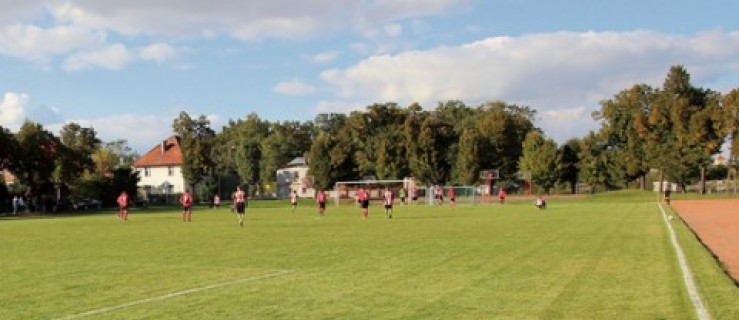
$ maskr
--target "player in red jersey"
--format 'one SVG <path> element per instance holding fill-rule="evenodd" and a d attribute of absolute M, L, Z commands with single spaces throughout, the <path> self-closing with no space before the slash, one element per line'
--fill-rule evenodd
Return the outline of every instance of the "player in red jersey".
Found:
<path fill-rule="evenodd" d="M 367 219 L 368 215 L 369 199 L 369 195 L 367 191 L 363 188 L 359 188 L 361 189 L 357 192 L 357 197 L 360 204 L 363 219 Z"/>
<path fill-rule="evenodd" d="M 243 228 L 245 217 L 245 211 L 247 199 L 246 193 L 242 190 L 240 186 L 237 186 L 237 190 L 234 194 L 233 205 L 238 216 L 239 224 Z"/>
<path fill-rule="evenodd" d="M 191 193 L 190 192 L 186 190 L 182 195 L 180 198 L 180 202 L 183 207 L 182 217 L 182 221 L 185 222 L 191 222 L 192 212 L 193 198 Z"/>
<path fill-rule="evenodd" d="M 327 197 L 325 192 L 322 188 L 317 194 L 316 196 L 316 200 L 318 205 L 320 215 L 323 216 L 325 212 L 326 204 Z"/>
<path fill-rule="evenodd" d="M 456 196 L 455 191 L 453 186 L 449 188 L 448 195 L 450 199 L 450 207 L 455 208 L 456 206 Z"/>
<path fill-rule="evenodd" d="M 122 191 L 120 195 L 119 195 L 117 199 L 117 203 L 119 206 L 118 218 L 125 221 L 128 217 L 128 207 L 129 199 L 128 195 L 126 191 Z"/>
<path fill-rule="evenodd" d="M 506 194 L 505 190 L 502 185 L 499 190 L 499 191 L 498 195 L 500 204 L 504 204 L 505 202 Z"/>

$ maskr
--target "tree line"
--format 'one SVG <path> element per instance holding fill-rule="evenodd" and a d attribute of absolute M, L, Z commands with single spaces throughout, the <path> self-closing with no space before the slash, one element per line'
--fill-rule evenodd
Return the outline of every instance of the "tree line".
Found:
<path fill-rule="evenodd" d="M 647 174 L 655 168 L 661 176 L 684 187 L 697 180 L 705 181 L 707 168 L 727 138 L 732 148 L 731 163 L 735 165 L 737 146 L 737 110 L 739 106 L 739 92 L 736 88 L 723 97 L 718 91 L 692 86 L 688 72 L 681 66 L 672 66 L 661 89 L 639 83 L 600 103 L 601 108 L 591 116 L 601 124 L 600 129 L 558 145 L 535 125 L 536 109 L 499 101 L 470 106 L 461 101 L 445 101 L 428 111 L 416 103 L 404 107 L 392 102 L 371 104 L 363 110 L 348 113 L 326 113 L 317 115 L 313 121 L 269 122 L 252 113 L 244 119 L 229 122 L 220 133 L 209 132 L 201 141 L 211 141 L 212 149 L 197 153 L 203 162 L 211 161 L 211 174 L 199 169 L 204 175 L 232 172 L 259 192 L 275 181 L 275 171 L 297 156 L 305 156 L 316 188 L 331 188 L 336 181 L 361 179 L 370 176 L 376 179 L 401 179 L 411 177 L 424 184 L 472 185 L 478 183 L 481 170 L 498 169 L 505 183 L 521 183 L 520 171 L 529 172 L 531 181 L 546 192 L 556 187 L 567 188 L 573 193 L 578 182 L 605 189 L 624 188 L 636 182 L 644 190 Z M 182 113 L 176 124 L 190 117 Z M 198 181 L 203 179 L 194 177 L 187 180 Z"/>
<path fill-rule="evenodd" d="M 17 182 L 7 187 L 5 181 L 0 181 L 0 208 L 6 207 L 12 197 L 17 196 L 24 197 L 33 210 L 47 212 L 66 209 L 72 200 L 91 198 L 100 200 L 107 204 L 112 204 L 116 195 L 123 190 L 135 195 L 138 174 L 131 167 L 137 156 L 130 148 L 125 140 L 102 142 L 93 128 L 83 127 L 76 123 L 65 124 L 58 136 L 47 130 L 40 124 L 27 120 L 15 134 L 0 125 L 0 170 L 6 170 L 15 175 Z"/>
<path fill-rule="evenodd" d="M 713 90 L 692 86 L 688 72 L 681 66 L 672 66 L 660 88 L 636 84 L 601 102 L 599 110 L 591 115 L 602 125 L 599 129 L 559 145 L 534 124 L 537 114 L 534 108 L 499 101 L 470 106 L 456 100 L 442 102 L 427 111 L 418 102 L 404 107 L 392 102 L 372 104 L 359 112 L 318 114 L 312 121 L 266 121 L 253 112 L 243 119 L 231 120 L 217 133 L 205 116 L 193 117 L 183 111 L 173 122 L 173 132 L 180 137 L 184 160 L 183 173 L 189 186 L 204 185 L 208 195 L 213 193 L 221 177 L 236 176 L 239 182 L 252 186 L 249 192 L 262 194 L 275 184 L 275 172 L 296 157 L 305 156 L 316 188 L 331 188 L 336 181 L 361 179 L 370 176 L 376 179 L 400 179 L 411 177 L 424 184 L 470 185 L 479 183 L 479 172 L 488 169 L 498 169 L 504 183 L 512 185 L 521 183 L 520 171 L 530 172 L 530 180 L 545 192 L 558 188 L 574 191 L 578 182 L 605 189 L 625 188 L 635 184 L 644 189 L 649 171 L 658 170 L 660 177 L 677 183 L 684 188 L 711 175 L 711 161 L 727 138 L 731 147 L 730 165 L 736 170 L 736 155 L 739 150 L 739 89 L 733 89 L 725 95 Z M 94 191 L 129 188 L 138 177 L 130 169 L 135 156 L 124 140 L 104 144 L 97 138 L 94 130 L 71 123 L 65 126 L 57 137 L 36 123 L 26 122 L 16 135 L 0 126 L 0 166 L 17 174 L 24 192 L 30 194 L 49 194 L 55 192 L 80 196 L 89 195 Z M 112 184 L 104 189 L 99 187 L 105 183 Z"/>

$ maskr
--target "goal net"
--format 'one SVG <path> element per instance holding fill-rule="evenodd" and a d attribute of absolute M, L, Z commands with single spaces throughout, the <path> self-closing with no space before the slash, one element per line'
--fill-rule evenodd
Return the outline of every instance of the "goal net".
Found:
<path fill-rule="evenodd" d="M 374 179 L 351 181 L 344 181 L 336 182 L 333 190 L 330 195 L 334 198 L 335 205 L 355 205 L 357 202 L 357 191 L 363 189 L 368 192 L 369 196 L 370 202 L 378 202 L 384 200 L 384 192 L 387 187 L 392 191 L 395 204 L 400 204 L 404 199 L 406 205 L 412 203 L 413 194 L 417 192 L 421 187 L 417 186 L 412 178 L 407 178 L 400 180 L 372 180 Z M 406 195 L 402 200 L 401 195 Z"/>
<path fill-rule="evenodd" d="M 432 186 L 426 188 L 425 195 L 426 204 L 433 205 L 438 205 L 437 199 L 438 189 L 441 188 L 443 197 L 444 205 L 450 204 L 451 196 L 454 195 L 454 200 L 456 204 L 468 204 L 473 205 L 478 203 L 482 191 L 480 187 L 476 186 Z"/>

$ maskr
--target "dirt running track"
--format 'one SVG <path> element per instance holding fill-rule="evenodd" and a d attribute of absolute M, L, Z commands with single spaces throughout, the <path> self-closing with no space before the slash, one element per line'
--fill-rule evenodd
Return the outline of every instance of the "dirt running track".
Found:
<path fill-rule="evenodd" d="M 735 281 L 739 282 L 739 199 L 731 199 L 727 200 L 690 200 L 672 201 L 671 206 L 698 236 L 701 240 L 718 258 Z"/>

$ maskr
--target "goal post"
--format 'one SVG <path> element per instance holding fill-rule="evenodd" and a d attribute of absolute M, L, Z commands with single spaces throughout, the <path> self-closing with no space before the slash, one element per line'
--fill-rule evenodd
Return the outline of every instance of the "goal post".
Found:
<path fill-rule="evenodd" d="M 407 178 L 400 180 L 373 180 L 340 181 L 335 183 L 332 195 L 336 206 L 343 204 L 356 204 L 356 193 L 360 188 L 364 188 L 369 194 L 370 201 L 383 199 L 383 193 L 385 188 L 390 188 L 396 201 L 400 201 L 400 189 L 404 189 L 406 194 L 406 203 L 410 203 L 411 195 L 417 190 L 421 188 L 415 184 L 414 178 Z"/>
<path fill-rule="evenodd" d="M 445 186 L 441 188 L 443 188 L 444 200 L 445 204 L 449 203 L 451 200 L 452 189 L 454 191 L 455 201 L 456 205 L 465 205 L 467 204 L 472 205 L 476 205 L 478 202 L 478 186 Z"/>

